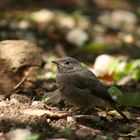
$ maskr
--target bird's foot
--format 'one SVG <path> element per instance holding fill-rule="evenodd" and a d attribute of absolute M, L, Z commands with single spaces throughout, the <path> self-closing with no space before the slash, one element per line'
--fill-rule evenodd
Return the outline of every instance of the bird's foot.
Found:
<path fill-rule="evenodd" d="M 98 122 L 102 119 L 98 116 L 94 115 L 77 115 L 75 116 L 76 120 L 89 120 L 94 122 Z"/>
<path fill-rule="evenodd" d="M 71 115 L 75 115 L 80 113 L 81 112 L 81 108 L 77 107 L 74 107 L 70 108 L 71 109 L 67 112 Z"/>

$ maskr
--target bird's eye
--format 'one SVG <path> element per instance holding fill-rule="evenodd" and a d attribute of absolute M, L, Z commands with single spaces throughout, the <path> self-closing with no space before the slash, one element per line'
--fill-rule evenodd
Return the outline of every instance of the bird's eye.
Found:
<path fill-rule="evenodd" d="M 68 61 L 64 63 L 67 65 L 69 65 L 71 63 Z"/>

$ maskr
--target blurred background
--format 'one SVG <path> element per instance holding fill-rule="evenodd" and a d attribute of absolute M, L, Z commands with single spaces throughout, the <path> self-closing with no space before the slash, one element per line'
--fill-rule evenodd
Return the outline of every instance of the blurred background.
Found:
<path fill-rule="evenodd" d="M 55 76 L 53 71 L 52 64 L 46 62 L 59 57 L 66 56 L 66 55 L 74 57 L 87 64 L 87 68 L 88 67 L 99 77 L 107 83 L 112 84 L 114 83 L 120 86 L 133 87 L 131 88 L 139 89 L 140 87 L 139 80 L 140 82 L 140 69 L 139 71 L 140 63 L 140 1 L 138 0 L 67 0 L 68 1 L 62 0 L 39 0 L 25 0 L 21 1 L 17 0 L 1 0 L 0 9 L 0 40 L 17 39 L 21 39 L 28 40 L 35 43 L 42 49 L 43 55 L 43 61 L 47 66 L 43 67 L 49 71 L 49 78 L 54 78 Z"/>
<path fill-rule="evenodd" d="M 135 87 L 136 89 L 140 88 L 139 82 L 140 76 L 140 69 L 139 71 L 140 63 L 140 1 L 138 0 L 68 0 L 67 1 L 63 0 L 39 0 L 25 0 L 21 1 L 17 0 L 1 0 L 0 9 L 0 40 L 17 39 L 21 39 L 28 40 L 35 43 L 42 49 L 43 53 L 43 60 L 45 63 L 50 59 L 55 59 L 56 57 L 60 57 L 68 55 L 76 58 L 90 66 L 90 69 L 95 72 L 97 76 L 109 82 L 114 83 L 114 82 L 119 85 L 123 85 Z M 54 78 L 53 74 L 49 74 Z"/>

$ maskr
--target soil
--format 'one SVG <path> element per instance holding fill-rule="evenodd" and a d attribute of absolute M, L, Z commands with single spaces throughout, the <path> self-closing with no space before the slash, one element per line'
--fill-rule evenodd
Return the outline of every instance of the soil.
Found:
<path fill-rule="evenodd" d="M 29 97 L 20 94 L 17 96 L 13 96 L 13 98 L 4 100 L 0 102 L 0 132 L 6 133 L 13 129 L 18 128 L 30 128 L 30 130 L 34 133 L 38 133 L 40 137 L 39 136 L 39 140 L 51 139 L 58 138 L 86 140 L 98 139 L 103 140 L 108 138 L 117 139 L 120 137 L 128 138 L 128 139 L 132 136 L 127 134 L 131 132 L 140 127 L 140 120 L 139 116 L 140 110 L 139 110 L 135 108 L 127 108 L 127 112 L 128 110 L 132 115 L 130 122 L 128 123 L 123 120 L 119 119 L 115 119 L 111 116 L 105 116 L 107 115 L 101 117 L 101 121 L 97 122 L 94 121 L 90 119 L 75 119 L 75 116 L 63 115 L 68 111 L 63 111 L 69 108 L 66 108 L 66 107 L 54 106 L 53 107 L 45 105 L 42 101 L 32 101 L 25 99 Z M 49 115 L 49 113 L 45 113 L 41 115 L 40 113 L 35 114 L 31 112 L 33 111 L 31 110 L 45 110 L 55 114 L 56 115 Z M 26 111 L 28 112 L 29 110 L 29 113 L 25 113 Z M 103 114 L 101 110 L 100 112 L 102 114 Z"/>

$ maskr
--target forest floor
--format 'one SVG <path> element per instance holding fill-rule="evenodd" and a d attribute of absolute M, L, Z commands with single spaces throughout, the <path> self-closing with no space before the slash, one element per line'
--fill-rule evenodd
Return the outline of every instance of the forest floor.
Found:
<path fill-rule="evenodd" d="M 43 61 L 42 68 L 38 85 L 34 85 L 32 92 L 30 91 L 15 93 L 11 93 L 11 96 L 5 99 L 0 99 L 0 140 L 25 140 L 24 137 L 28 140 L 107 140 L 140 140 L 140 108 L 139 97 L 134 99 L 137 100 L 137 106 L 135 103 L 128 106 L 122 106 L 121 109 L 130 119 L 129 123 L 123 120 L 115 113 L 108 112 L 104 110 L 98 110 L 101 120 L 97 120 L 94 116 L 92 110 L 88 113 L 88 118 L 85 117 L 83 112 L 73 115 L 70 114 L 71 106 L 67 105 L 63 100 L 54 105 L 47 105 L 43 102 L 42 95 L 55 90 L 56 88 L 55 80 L 56 68 L 47 62 L 51 57 L 55 58 L 65 56 L 70 56 L 78 59 L 79 60 L 92 67 L 97 56 L 103 54 L 107 54 L 112 56 L 121 58 L 121 61 L 128 62 L 132 60 L 139 62 L 140 50 L 140 43 L 139 39 L 140 33 L 139 19 L 140 15 L 140 11 L 139 2 L 123 1 L 117 1 L 105 0 L 103 3 L 96 0 L 94 2 L 90 0 L 86 2 L 82 1 L 79 4 L 76 0 L 68 1 L 58 0 L 58 2 L 50 1 L 35 2 L 26 0 L 21 2 L 21 4 L 14 4 L 19 0 L 13 0 L 11 1 L 2 1 L 0 8 L 1 10 L 0 15 L 1 19 L 0 24 L 0 40 L 17 40 L 22 39 L 31 41 L 37 44 L 42 50 Z M 122 89 L 127 87 L 129 91 L 139 92 L 140 86 L 140 77 L 137 73 L 137 81 L 131 80 L 127 82 L 123 82 Z M 0 80 L 0 86 L 7 87 L 7 82 L 3 84 L 3 80 Z M 104 84 L 108 86 L 113 86 L 113 77 L 111 85 L 106 82 Z M 138 70 L 135 66 L 134 72 Z M 84 115 L 81 117 L 77 117 L 77 115 Z M 15 78 L 13 76 L 10 82 Z M 137 62 L 138 67 L 139 69 L 139 64 Z"/>
<path fill-rule="evenodd" d="M 125 122 L 124 120 L 115 118 L 109 115 L 106 115 L 104 111 L 100 111 L 101 119 L 100 121 L 96 121 L 90 117 L 89 119 L 83 118 L 76 119 L 75 115 L 68 115 L 68 111 L 64 111 L 64 109 L 57 106 L 53 107 L 45 105 L 41 101 L 37 101 L 27 102 L 30 100 L 24 95 L 16 95 L 15 97 L 9 100 L 0 102 L 0 138 L 11 138 L 15 135 L 21 135 L 21 136 L 25 134 L 29 131 L 32 135 L 31 136 L 37 139 L 41 140 L 58 139 L 62 139 L 89 140 L 93 139 L 102 140 L 110 139 L 108 140 L 119 139 L 139 139 L 139 132 L 140 120 L 139 113 L 140 115 L 140 110 L 136 108 L 130 108 L 124 109 L 130 112 L 133 117 L 131 117 L 130 122 Z M 19 129 L 20 127 L 21 131 L 15 131 Z M 92 116 L 92 112 L 90 115 Z M 25 101 L 25 103 L 22 102 Z"/>

